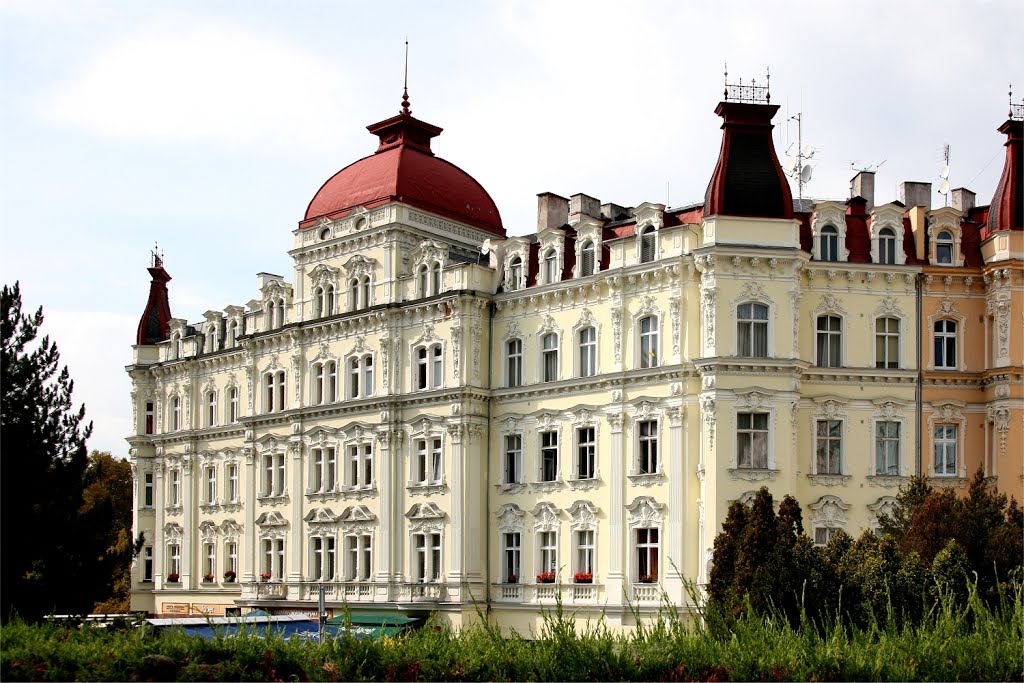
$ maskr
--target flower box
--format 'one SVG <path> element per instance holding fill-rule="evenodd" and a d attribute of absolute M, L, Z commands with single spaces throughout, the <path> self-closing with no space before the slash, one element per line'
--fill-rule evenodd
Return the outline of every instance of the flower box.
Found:
<path fill-rule="evenodd" d="M 223 578 L 225 582 L 230 583 L 235 582 L 237 576 L 235 571 L 229 570 L 224 573 Z"/>
<path fill-rule="evenodd" d="M 593 576 L 591 572 L 576 572 L 573 578 L 575 583 L 581 583 L 588 584 L 593 583 Z"/>
<path fill-rule="evenodd" d="M 554 571 L 540 572 L 536 577 L 537 583 L 554 583 L 556 579 L 556 572 Z"/>
<path fill-rule="evenodd" d="M 206 573 L 203 578 L 203 582 L 206 583 L 212 583 L 216 580 L 215 579 L 214 575 L 211 573 Z"/>
<path fill-rule="evenodd" d="M 168 574 L 167 578 L 167 582 L 172 583 L 178 583 L 180 580 L 180 576 L 177 572 Z"/>
<path fill-rule="evenodd" d="M 648 584 L 657 583 L 657 577 L 649 575 L 644 575 L 639 577 L 638 582 Z"/>
<path fill-rule="evenodd" d="M 272 576 L 270 573 L 260 573 L 260 578 L 262 582 L 268 582 L 271 580 Z"/>
<path fill-rule="evenodd" d="M 509 575 L 506 580 L 506 583 L 513 584 L 518 583 L 518 576 L 516 575 Z"/>

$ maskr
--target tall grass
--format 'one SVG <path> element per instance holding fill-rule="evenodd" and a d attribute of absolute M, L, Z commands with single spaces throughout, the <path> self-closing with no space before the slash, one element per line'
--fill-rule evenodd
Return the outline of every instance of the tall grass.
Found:
<path fill-rule="evenodd" d="M 401 637 L 359 641 L 348 636 L 320 644 L 246 635 L 205 640 L 173 632 L 158 636 L 148 629 L 115 631 L 48 624 L 35 626 L 13 621 L 0 629 L 0 678 L 4 680 L 482 680 L 491 681 L 539 680 L 1022 680 L 1024 669 L 1024 606 L 1019 584 L 989 609 L 971 587 L 966 601 L 941 593 L 922 622 L 905 626 L 890 618 L 872 620 L 867 629 L 851 628 L 838 618 L 828 623 L 810 623 L 806 618 L 794 628 L 784 616 L 744 617 L 727 624 L 711 616 L 697 623 L 684 622 L 674 609 L 662 609 L 659 617 L 629 633 L 612 633 L 601 620 L 578 631 L 574 618 L 559 605 L 546 614 L 541 629 L 530 637 L 503 634 L 496 625 L 469 626 L 456 633 L 431 620 L 423 629 Z"/>

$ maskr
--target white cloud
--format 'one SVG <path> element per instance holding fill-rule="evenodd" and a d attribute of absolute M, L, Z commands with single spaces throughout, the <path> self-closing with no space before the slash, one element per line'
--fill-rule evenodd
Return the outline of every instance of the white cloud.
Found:
<path fill-rule="evenodd" d="M 164 20 L 158 28 L 137 32 L 101 51 L 75 79 L 43 95 L 39 105 L 44 117 L 113 138 L 156 144 L 212 144 L 238 148 L 254 146 L 302 152 L 324 148 L 324 140 L 338 139 L 338 121 L 342 118 L 344 77 L 337 69 L 275 37 L 240 28 L 211 25 L 189 26 L 178 20 Z"/>

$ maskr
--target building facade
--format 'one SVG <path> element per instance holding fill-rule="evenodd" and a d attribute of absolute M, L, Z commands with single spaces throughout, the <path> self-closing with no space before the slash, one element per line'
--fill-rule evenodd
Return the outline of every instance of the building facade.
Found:
<path fill-rule="evenodd" d="M 133 571 L 132 607 L 158 614 L 219 614 L 247 608 L 314 613 L 321 584 L 331 610 L 437 611 L 454 626 L 485 615 L 504 626 L 522 630 L 539 623 L 540 607 L 560 600 L 583 620 L 604 617 L 617 628 L 657 609 L 664 595 L 685 610 L 692 604 L 683 581 L 706 582 L 714 538 L 732 501 L 749 499 L 760 486 L 798 498 L 814 542 L 823 543 L 839 528 L 854 535 L 876 527 L 904 481 L 918 473 L 959 491 L 980 466 L 992 485 L 1020 500 L 1024 491 L 1024 234 L 1020 111 L 1001 127 L 1008 148 L 1003 176 L 989 206 L 975 206 L 973 192 L 954 190 L 952 207 L 932 210 L 930 186 L 904 182 L 902 201 L 875 206 L 872 173 L 855 176 L 848 201 L 794 201 L 772 145 L 773 106 L 749 89 L 719 104 L 723 144 L 703 204 L 674 208 L 651 202 L 628 208 L 586 196 L 539 195 L 537 233 L 509 238 L 489 194 L 465 172 L 432 154 L 429 142 L 442 130 L 413 117 L 405 98 L 399 115 L 367 127 L 380 140 L 377 152 L 346 167 L 319 188 L 293 235 L 291 280 L 261 272 L 256 299 L 207 313 L 198 324 L 171 316 L 164 264 L 155 257 L 150 295 L 133 348 L 131 460 L 136 483 L 135 528 L 147 541 Z"/>

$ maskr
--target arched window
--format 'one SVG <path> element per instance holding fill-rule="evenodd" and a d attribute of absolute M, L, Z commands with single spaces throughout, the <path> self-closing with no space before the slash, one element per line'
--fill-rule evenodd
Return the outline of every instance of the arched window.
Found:
<path fill-rule="evenodd" d="M 559 281 L 558 262 L 557 253 L 555 249 L 550 249 L 545 253 L 543 261 L 544 262 L 545 284 L 551 284 Z"/>
<path fill-rule="evenodd" d="M 654 316 L 647 316 L 639 320 L 638 326 L 640 345 L 639 352 L 640 356 L 638 365 L 642 368 L 650 368 L 657 367 L 658 363 L 658 319 Z"/>
<path fill-rule="evenodd" d="M 267 330 L 274 329 L 276 318 L 276 302 L 273 300 L 269 300 L 267 304 L 265 321 Z"/>
<path fill-rule="evenodd" d="M 653 226 L 647 226 L 641 231 L 639 241 L 640 263 L 648 263 L 655 261 L 656 251 L 656 232 Z"/>
<path fill-rule="evenodd" d="M 954 247 L 954 239 L 950 232 L 943 230 L 936 237 L 936 259 L 938 264 L 949 265 L 953 265 Z"/>
<path fill-rule="evenodd" d="M 182 344 L 180 334 L 176 333 L 171 338 L 171 343 L 169 351 L 171 359 L 173 360 L 181 358 L 182 352 Z"/>
<path fill-rule="evenodd" d="M 837 316 L 822 315 L 817 318 L 816 335 L 816 367 L 841 367 L 841 332 L 842 320 Z"/>
<path fill-rule="evenodd" d="M 371 285 L 369 276 L 364 276 L 361 281 L 361 300 L 363 308 L 371 306 Z"/>
<path fill-rule="evenodd" d="M 429 273 L 428 268 L 425 264 L 419 267 L 418 276 L 418 280 L 419 296 L 424 297 L 429 296 Z"/>
<path fill-rule="evenodd" d="M 280 298 L 277 303 L 277 321 L 276 326 L 281 327 L 285 325 L 286 321 L 286 317 L 285 302 L 284 298 Z"/>
<path fill-rule="evenodd" d="M 351 311 L 358 310 L 359 306 L 359 294 L 360 286 L 358 278 L 352 278 L 349 282 L 349 289 L 348 293 L 349 309 Z"/>
<path fill-rule="evenodd" d="M 237 325 L 233 320 L 227 324 L 225 342 L 225 348 L 233 348 L 236 346 L 237 338 Z"/>
<path fill-rule="evenodd" d="M 322 318 L 324 314 L 323 307 L 323 290 L 320 286 L 313 289 L 312 295 L 313 315 L 314 318 Z"/>
<path fill-rule="evenodd" d="M 896 232 L 892 229 L 887 227 L 882 229 L 879 233 L 878 243 L 879 263 L 887 265 L 892 265 L 896 263 Z"/>
<path fill-rule="evenodd" d="M 441 388 L 443 381 L 443 375 L 442 348 L 440 344 L 416 347 L 414 354 L 415 358 L 414 370 L 415 374 L 414 381 L 415 388 L 419 390 Z"/>
<path fill-rule="evenodd" d="M 511 339 L 506 342 L 506 378 L 508 387 L 520 387 L 523 383 L 523 372 L 522 340 L 518 339 Z"/>
<path fill-rule="evenodd" d="M 545 335 L 542 339 L 542 376 L 544 382 L 555 381 L 558 379 L 559 362 L 558 355 L 558 337 L 556 333 L 552 332 Z"/>
<path fill-rule="evenodd" d="M 579 347 L 578 351 L 579 357 L 579 377 L 588 377 L 596 375 L 597 349 L 597 339 L 596 328 L 592 327 L 585 327 L 579 331 L 578 336 Z"/>
<path fill-rule="evenodd" d="M 523 286 L 522 278 L 523 274 L 523 266 L 521 258 L 517 256 L 510 260 L 509 269 L 509 290 L 511 291 L 521 289 Z"/>
<path fill-rule="evenodd" d="M 435 262 L 431 269 L 431 278 L 432 282 L 431 287 L 431 294 L 434 295 L 441 293 L 442 287 L 442 279 L 441 266 L 440 262 Z"/>
<path fill-rule="evenodd" d="M 737 313 L 737 353 L 739 357 L 760 358 L 768 357 L 768 306 L 755 303 L 746 303 L 738 306 Z"/>
<path fill-rule="evenodd" d="M 335 293 L 334 286 L 329 284 L 323 289 L 322 316 L 328 316 L 333 315 L 334 311 L 333 309 L 334 305 Z"/>
<path fill-rule="evenodd" d="M 228 420 L 229 424 L 233 424 L 239 421 L 239 391 L 237 387 L 230 387 L 228 390 Z"/>
<path fill-rule="evenodd" d="M 332 403 L 337 401 L 337 364 L 333 361 L 329 361 L 324 364 L 325 372 L 324 401 Z"/>
<path fill-rule="evenodd" d="M 268 413 L 273 412 L 279 412 L 285 410 L 285 372 L 283 370 L 275 372 L 269 372 L 265 375 L 264 384 L 265 389 L 264 408 L 264 412 Z"/>
<path fill-rule="evenodd" d="M 313 380 L 311 401 L 313 405 L 321 405 L 324 401 L 324 391 L 325 387 L 324 364 L 318 363 L 313 366 Z"/>
<path fill-rule="evenodd" d="M 208 353 L 213 352 L 217 350 L 217 331 L 216 327 L 211 325 L 206 334 L 206 346 L 205 351 Z"/>
<path fill-rule="evenodd" d="M 206 392 L 205 398 L 206 416 L 206 427 L 214 427 L 217 423 L 217 407 L 216 394 L 213 390 Z"/>
<path fill-rule="evenodd" d="M 179 431 L 182 427 L 181 402 L 179 396 L 173 396 L 171 399 L 171 423 L 172 431 Z"/>
<path fill-rule="evenodd" d="M 839 261 L 839 234 L 837 228 L 831 225 L 823 227 L 820 234 L 819 251 L 820 251 L 819 258 L 821 261 L 834 262 Z"/>
<path fill-rule="evenodd" d="M 580 257 L 581 261 L 579 271 L 581 277 L 593 275 L 595 271 L 595 243 L 592 241 L 587 241 L 582 246 L 580 250 Z"/>

